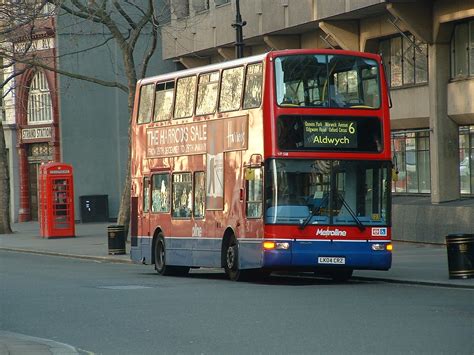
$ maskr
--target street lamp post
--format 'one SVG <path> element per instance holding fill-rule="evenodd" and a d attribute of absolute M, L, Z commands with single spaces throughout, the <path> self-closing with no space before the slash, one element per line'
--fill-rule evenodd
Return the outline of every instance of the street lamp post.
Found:
<path fill-rule="evenodd" d="M 242 27 L 246 25 L 246 21 L 242 21 L 242 17 L 241 17 L 239 0 L 236 0 L 236 18 L 235 23 L 232 24 L 232 27 L 234 27 L 236 31 L 236 35 L 235 50 L 236 58 L 242 58 L 243 56 L 243 50 L 244 46 L 243 39 L 243 34 Z"/>

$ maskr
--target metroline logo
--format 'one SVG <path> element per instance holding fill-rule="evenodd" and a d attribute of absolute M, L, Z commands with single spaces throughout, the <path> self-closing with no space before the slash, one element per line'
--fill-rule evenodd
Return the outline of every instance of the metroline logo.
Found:
<path fill-rule="evenodd" d="M 342 230 L 337 229 L 333 230 L 325 229 L 317 229 L 316 236 L 338 236 L 345 237 L 347 234 L 347 232 Z"/>

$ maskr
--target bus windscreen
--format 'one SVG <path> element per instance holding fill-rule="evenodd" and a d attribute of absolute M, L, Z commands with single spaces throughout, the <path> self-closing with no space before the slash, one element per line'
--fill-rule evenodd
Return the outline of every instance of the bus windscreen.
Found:
<path fill-rule="evenodd" d="M 331 108 L 376 109 L 380 108 L 380 78 L 378 64 L 375 60 L 356 56 L 342 55 L 308 55 L 293 55 L 278 57 L 275 61 L 275 75 L 277 104 L 282 107 L 320 107 Z"/>

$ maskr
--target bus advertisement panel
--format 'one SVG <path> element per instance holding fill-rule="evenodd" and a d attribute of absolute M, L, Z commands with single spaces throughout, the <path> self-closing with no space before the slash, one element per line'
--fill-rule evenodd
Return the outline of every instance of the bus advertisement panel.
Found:
<path fill-rule="evenodd" d="M 233 281 L 278 270 L 305 270 L 340 280 L 348 279 L 356 269 L 388 270 L 391 265 L 391 162 L 388 94 L 380 55 L 334 50 L 288 50 L 279 51 L 145 79 L 138 83 L 132 128 L 132 160 L 131 257 L 133 261 L 154 264 L 159 274 L 186 274 L 192 267 L 222 267 Z"/>

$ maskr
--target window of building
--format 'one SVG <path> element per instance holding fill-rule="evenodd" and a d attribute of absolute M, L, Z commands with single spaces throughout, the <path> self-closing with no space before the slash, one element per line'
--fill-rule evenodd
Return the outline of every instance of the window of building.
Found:
<path fill-rule="evenodd" d="M 206 187 L 205 172 L 195 172 L 194 175 L 194 218 L 204 218 L 205 205 L 206 195 Z"/>
<path fill-rule="evenodd" d="M 175 15 L 177 19 L 181 19 L 189 16 L 189 0 L 172 0 L 172 11 Z"/>
<path fill-rule="evenodd" d="M 209 10 L 209 0 L 193 0 L 192 5 L 193 3 L 193 8 L 195 12 L 202 12 L 208 10 Z"/>
<path fill-rule="evenodd" d="M 149 178 L 145 177 L 143 181 L 143 212 L 145 213 L 149 212 L 150 200 L 150 182 Z"/>
<path fill-rule="evenodd" d="M 248 218 L 259 218 L 262 216 L 263 188 L 263 176 L 261 168 L 249 168 L 245 170 L 246 190 L 246 214 Z"/>
<path fill-rule="evenodd" d="M 229 69 L 223 71 L 222 78 L 220 95 L 219 106 L 219 111 L 229 111 L 238 110 L 240 107 L 243 85 L 244 67 L 237 67 Z"/>
<path fill-rule="evenodd" d="M 34 76 L 29 89 L 28 105 L 28 109 L 27 116 L 28 124 L 40 124 L 49 123 L 53 121 L 52 114 L 52 109 L 51 96 L 45 74 L 42 72 L 38 72 Z"/>
<path fill-rule="evenodd" d="M 470 76 L 474 76 L 474 20 L 469 22 L 461 23 L 455 26 L 451 42 L 451 66 L 452 78 L 456 78 Z"/>
<path fill-rule="evenodd" d="M 244 109 L 254 108 L 259 107 L 261 103 L 262 93 L 263 69 L 262 63 L 257 63 L 255 64 L 251 64 L 247 66 L 243 106 Z"/>
<path fill-rule="evenodd" d="M 230 2 L 230 0 L 214 0 L 215 5 L 216 7 L 219 6 L 223 5 L 231 3 Z"/>
<path fill-rule="evenodd" d="M 190 218 L 192 214 L 193 203 L 192 202 L 192 173 L 177 173 L 173 174 L 172 183 L 173 183 L 172 216 L 179 218 Z"/>
<path fill-rule="evenodd" d="M 214 113 L 216 108 L 218 88 L 219 72 L 214 72 L 205 74 L 199 76 L 199 80 L 197 97 L 196 110 L 196 115 L 202 115 Z"/>
<path fill-rule="evenodd" d="M 156 88 L 155 97 L 154 121 L 160 121 L 167 120 L 171 117 L 174 94 L 174 81 L 168 81 L 170 82 L 161 83 L 157 84 Z"/>
<path fill-rule="evenodd" d="M 406 37 L 400 35 L 392 38 L 380 41 L 379 46 L 379 50 L 382 56 L 386 70 L 387 78 L 391 87 L 399 87 L 427 83 L 428 79 L 428 45 L 420 41 L 410 34 L 407 34 Z"/>
<path fill-rule="evenodd" d="M 195 96 L 196 88 L 196 76 L 187 77 L 178 79 L 176 93 L 176 97 L 174 117 L 177 118 L 183 118 L 192 116 L 193 112 Z"/>
<path fill-rule="evenodd" d="M 474 125 L 470 126 L 461 126 L 459 129 L 459 143 L 460 151 L 459 149 L 460 165 L 460 189 L 461 194 L 465 194 L 474 195 Z"/>
<path fill-rule="evenodd" d="M 149 123 L 151 118 L 153 109 L 153 105 L 154 85 L 152 84 L 141 86 L 140 90 L 139 107 L 137 120 L 138 124 Z"/>
<path fill-rule="evenodd" d="M 164 213 L 169 212 L 170 206 L 170 199 L 169 174 L 165 173 L 163 174 L 156 174 L 152 176 L 152 203 L 151 212 L 157 212 Z"/>
<path fill-rule="evenodd" d="M 408 133 L 396 131 L 392 133 L 392 150 L 394 155 L 393 162 L 395 168 L 398 172 L 398 180 L 393 183 L 392 188 L 392 192 L 403 193 L 431 193 L 430 170 L 430 154 L 429 131 L 412 132 Z"/>

